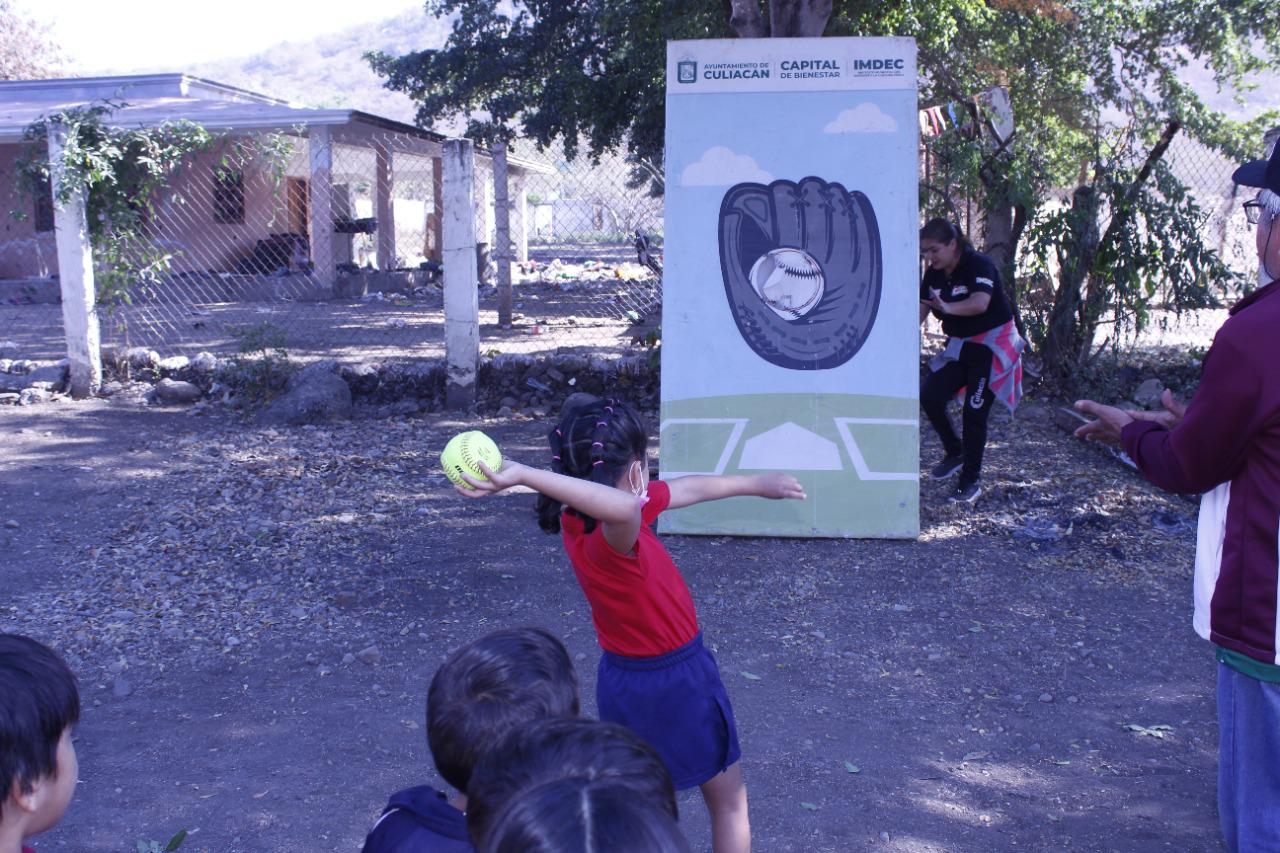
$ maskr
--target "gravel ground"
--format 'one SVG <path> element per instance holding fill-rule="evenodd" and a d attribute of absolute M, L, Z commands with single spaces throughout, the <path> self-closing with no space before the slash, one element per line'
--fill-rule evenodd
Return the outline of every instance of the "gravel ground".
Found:
<path fill-rule="evenodd" d="M 528 494 L 475 503 L 453 496 L 435 463 L 444 441 L 461 428 L 482 427 L 514 458 L 540 460 L 542 423 L 438 415 L 278 431 L 247 426 L 217 414 L 196 417 L 117 401 L 0 409 L 0 629 L 31 634 L 61 649 L 80 678 L 86 713 L 78 730 L 81 785 L 64 823 L 36 840 L 43 851 L 133 851 L 139 839 L 165 839 L 182 827 L 193 831 L 183 851 L 355 851 L 389 791 L 434 780 L 422 727 L 425 684 L 449 649 L 502 625 L 541 624 L 563 636 L 578 663 L 587 711 L 594 712 L 595 645 L 587 610 L 556 541 L 535 529 Z M 1212 655 L 1189 626 L 1195 506 L 1156 491 L 1099 449 L 1070 439 L 1055 424 L 1051 406 L 1032 402 L 992 425 L 984 496 L 975 508 L 947 506 L 943 484 L 922 481 L 922 533 L 918 542 L 667 537 L 668 546 L 686 576 L 738 712 L 757 848 L 762 851 L 1218 850 L 1214 796 L 1216 756 Z M 696 849 L 707 849 L 707 822 L 695 793 L 684 795 L 681 820 Z M 926 465 L 940 452 L 927 440 Z"/>

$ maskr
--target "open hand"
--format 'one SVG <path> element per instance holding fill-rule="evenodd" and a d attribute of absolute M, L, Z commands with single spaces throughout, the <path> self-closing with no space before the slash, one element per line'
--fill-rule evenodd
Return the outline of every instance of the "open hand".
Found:
<path fill-rule="evenodd" d="M 1094 416 L 1095 420 L 1076 429 L 1074 433 L 1076 437 L 1091 441 L 1101 441 L 1118 444 L 1122 429 L 1136 419 L 1130 413 L 1115 407 L 1105 405 L 1089 400 L 1075 402 L 1075 407 L 1078 411 Z"/>
<path fill-rule="evenodd" d="M 765 474 L 759 475 L 759 496 L 771 499 L 786 499 L 803 500 L 807 497 L 803 488 L 796 478 L 790 474 L 779 472 L 772 472 Z"/>
<path fill-rule="evenodd" d="M 521 483 L 520 475 L 525 466 L 515 462 L 505 461 L 497 472 L 491 469 L 482 461 L 477 460 L 477 464 L 487 479 L 476 478 L 465 472 L 460 475 L 472 488 L 456 485 L 455 490 L 460 494 L 469 498 L 479 498 L 496 493 Z"/>
<path fill-rule="evenodd" d="M 1156 423 L 1166 429 L 1172 430 L 1180 423 L 1185 415 L 1187 406 L 1176 401 L 1170 389 L 1164 389 L 1161 399 L 1164 411 L 1154 411 L 1132 412 L 1132 417 L 1136 420 L 1150 421 Z"/>

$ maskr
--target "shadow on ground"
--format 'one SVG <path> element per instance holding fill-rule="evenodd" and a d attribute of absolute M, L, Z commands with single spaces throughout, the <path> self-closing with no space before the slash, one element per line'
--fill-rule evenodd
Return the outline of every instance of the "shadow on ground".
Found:
<path fill-rule="evenodd" d="M 300 430 L 265 430 L 177 413 L 120 409 L 106 403 L 0 411 L 8 451 L 0 465 L 0 513 L 13 522 L 0 541 L 0 629 L 28 633 L 62 648 L 80 676 L 86 711 L 78 733 L 81 783 L 66 821 L 36 842 L 40 850 L 121 851 L 189 827 L 191 852 L 355 850 L 391 790 L 434 780 L 422 728 L 425 685 L 450 648 L 500 626 L 539 623 L 565 638 L 582 677 L 586 710 L 594 712 L 595 643 L 588 612 L 555 539 L 536 530 L 530 494 L 467 502 L 449 491 L 435 461 L 444 440 L 463 427 L 482 426 L 515 458 L 537 463 L 545 425 L 519 420 L 474 423 L 449 416 L 360 422 Z M 666 538 L 687 578 L 739 717 L 757 849 L 762 851 L 1219 850 L 1214 807 L 1215 744 L 1212 655 L 1189 627 L 1193 506 L 1155 492 L 1092 448 L 1065 439 L 1042 410 L 1030 405 L 1018 420 L 993 423 L 985 498 L 973 509 L 946 506 L 942 484 L 923 481 L 920 542 Z M 681 798 L 682 822 L 696 849 L 707 849 L 707 823 L 696 793 Z"/>

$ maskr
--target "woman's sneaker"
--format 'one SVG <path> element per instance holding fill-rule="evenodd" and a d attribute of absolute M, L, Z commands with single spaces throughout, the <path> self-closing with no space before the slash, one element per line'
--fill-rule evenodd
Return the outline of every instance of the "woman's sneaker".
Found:
<path fill-rule="evenodd" d="M 973 504 L 982 493 L 979 482 L 975 480 L 969 483 L 961 482 L 947 499 L 953 503 L 964 503 Z"/>
<path fill-rule="evenodd" d="M 963 465 L 964 459 L 962 454 L 948 454 L 945 458 L 932 468 L 930 474 L 933 479 L 944 479 L 951 476 L 960 470 Z"/>

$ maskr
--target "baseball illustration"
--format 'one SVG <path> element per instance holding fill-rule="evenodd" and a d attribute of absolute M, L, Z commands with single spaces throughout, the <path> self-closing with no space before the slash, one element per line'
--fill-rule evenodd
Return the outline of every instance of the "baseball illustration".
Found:
<path fill-rule="evenodd" d="M 483 480 L 487 479 L 478 466 L 476 461 L 481 461 L 492 470 L 497 471 L 503 462 L 499 448 L 491 438 L 481 431 L 471 430 L 459 434 L 450 439 L 441 454 L 441 465 L 448 479 L 454 484 L 468 489 L 473 488 L 461 477 L 464 472 L 476 479 Z"/>
<path fill-rule="evenodd" d="M 750 270 L 749 278 L 756 293 L 774 313 L 786 320 L 794 320 L 804 316 L 821 301 L 824 291 L 824 276 L 818 261 L 799 248 L 781 247 L 770 251 L 758 259 Z"/>

